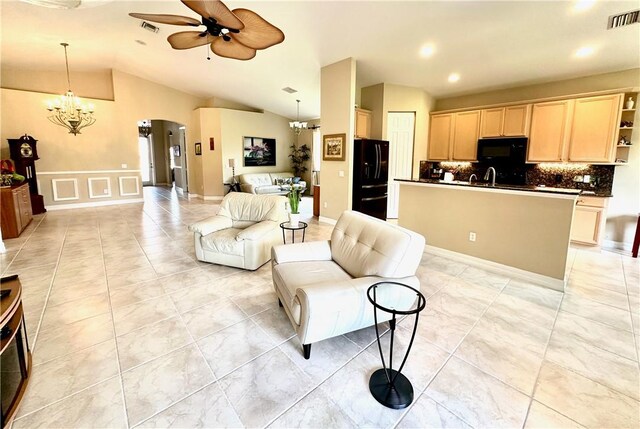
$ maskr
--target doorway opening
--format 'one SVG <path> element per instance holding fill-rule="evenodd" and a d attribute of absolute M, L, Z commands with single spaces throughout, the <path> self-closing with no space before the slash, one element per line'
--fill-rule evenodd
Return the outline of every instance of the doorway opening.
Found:
<path fill-rule="evenodd" d="M 140 167 L 143 186 L 168 186 L 174 188 L 180 195 L 188 192 L 187 156 L 185 144 L 185 137 L 186 127 L 182 124 L 170 121 L 157 119 L 145 119 L 138 122 L 139 135 L 138 140 L 140 159 Z"/>
<path fill-rule="evenodd" d="M 388 188 L 387 213 L 387 218 L 394 219 L 398 219 L 399 193 L 399 183 L 393 179 L 411 179 L 412 175 L 414 142 L 415 112 L 388 112 L 387 123 L 387 135 L 389 142 L 389 165 Z"/>

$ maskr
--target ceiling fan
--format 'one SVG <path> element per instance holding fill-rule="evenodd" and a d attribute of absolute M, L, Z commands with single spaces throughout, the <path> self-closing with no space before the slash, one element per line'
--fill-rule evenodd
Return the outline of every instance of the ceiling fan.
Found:
<path fill-rule="evenodd" d="M 285 37 L 282 31 L 251 10 L 240 8 L 231 11 L 221 0 L 180 0 L 188 7 L 201 16 L 201 21 L 190 17 L 167 14 L 155 14 L 129 13 L 133 17 L 158 23 L 197 27 L 204 25 L 206 29 L 199 31 L 185 31 L 172 34 L 167 39 L 174 49 L 188 49 L 209 44 L 214 53 L 223 57 L 244 60 L 254 59 L 257 50 L 262 50 L 282 42 Z"/>

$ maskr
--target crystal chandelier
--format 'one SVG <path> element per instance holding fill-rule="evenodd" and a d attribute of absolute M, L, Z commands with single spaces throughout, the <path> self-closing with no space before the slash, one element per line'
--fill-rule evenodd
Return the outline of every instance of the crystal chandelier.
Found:
<path fill-rule="evenodd" d="M 67 128 L 71 134 L 75 135 L 79 134 L 81 129 L 94 124 L 96 120 L 93 116 L 94 106 L 90 104 L 86 106 L 82 104 L 80 98 L 76 97 L 71 90 L 67 52 L 68 43 L 61 43 L 65 51 L 65 58 L 67 79 L 69 90 L 58 99 L 52 102 L 48 102 L 48 111 L 52 113 L 48 118 L 52 123 Z"/>
<path fill-rule="evenodd" d="M 300 100 L 296 100 L 297 102 L 297 114 L 296 121 L 289 122 L 289 126 L 293 131 L 296 136 L 298 136 L 301 134 L 302 130 L 307 129 L 307 122 L 300 122 L 299 119 L 299 106 Z"/>

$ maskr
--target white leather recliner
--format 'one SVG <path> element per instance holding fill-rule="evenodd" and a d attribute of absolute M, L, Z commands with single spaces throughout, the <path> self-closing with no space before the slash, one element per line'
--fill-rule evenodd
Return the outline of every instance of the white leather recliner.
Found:
<path fill-rule="evenodd" d="M 271 254 L 271 249 L 274 245 L 282 243 L 282 237 L 279 224 L 287 219 L 285 208 L 286 198 L 282 196 L 264 195 L 257 195 L 233 192 L 226 195 L 222 201 L 220 209 L 217 215 L 197 222 L 189 226 L 189 230 L 194 232 L 196 256 L 198 260 L 250 270 L 254 270 L 270 260 Z"/>
<path fill-rule="evenodd" d="M 425 242 L 424 237 L 411 231 L 354 211 L 345 211 L 336 223 L 330 240 L 275 246 L 272 251 L 272 274 L 275 291 L 303 346 L 305 359 L 309 359 L 311 343 L 374 325 L 373 307 L 365 295 L 370 285 L 387 280 L 401 282 L 419 290 L 419 281 L 415 274 L 423 254 Z M 391 313 L 378 312 L 378 322 L 391 319 Z M 407 306 L 411 303 L 397 301 L 397 305 Z"/>

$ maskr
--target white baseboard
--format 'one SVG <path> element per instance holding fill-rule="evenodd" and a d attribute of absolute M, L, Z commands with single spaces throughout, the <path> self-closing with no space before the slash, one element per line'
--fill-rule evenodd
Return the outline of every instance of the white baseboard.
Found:
<path fill-rule="evenodd" d="M 198 194 L 188 192 L 187 194 L 187 198 L 189 199 L 193 199 L 202 198 L 202 196 Z"/>
<path fill-rule="evenodd" d="M 531 283 L 562 292 L 564 291 L 566 280 L 561 280 L 498 263 L 491 261 L 452 251 L 428 245 L 426 245 L 424 250 L 428 253 L 439 256 L 479 268 L 494 272 Z"/>
<path fill-rule="evenodd" d="M 225 197 L 221 196 L 205 196 L 203 197 L 205 201 L 223 201 L 221 200 Z"/>
<path fill-rule="evenodd" d="M 319 217 L 319 222 L 326 223 L 331 225 L 335 225 L 337 222 L 338 221 L 331 218 L 320 216 Z"/>
<path fill-rule="evenodd" d="M 95 207 L 100 206 L 106 206 L 124 204 L 141 203 L 145 202 L 143 198 L 134 198 L 136 199 L 114 200 L 93 202 L 68 204 L 52 205 L 46 206 L 47 211 L 52 211 L 72 209 L 85 208 Z"/>

